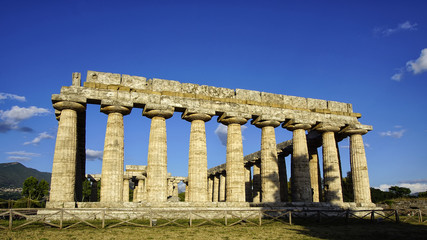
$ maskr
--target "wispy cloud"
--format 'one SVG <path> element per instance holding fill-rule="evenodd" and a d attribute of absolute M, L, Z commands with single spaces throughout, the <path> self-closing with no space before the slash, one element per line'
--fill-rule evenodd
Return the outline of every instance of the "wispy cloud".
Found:
<path fill-rule="evenodd" d="M 410 21 L 406 21 L 402 23 L 399 23 L 396 27 L 392 28 L 388 28 L 378 27 L 374 29 L 374 33 L 377 35 L 384 36 L 386 37 L 399 32 L 406 31 L 413 31 L 417 30 L 417 23 L 411 23 Z"/>
<path fill-rule="evenodd" d="M 227 145 L 227 126 L 222 124 L 218 124 L 218 125 L 215 131 L 214 132 L 218 137 L 221 142 L 222 145 L 225 146 Z M 241 126 L 242 133 L 243 135 L 243 132 L 247 127 L 243 125 L 244 126 Z M 245 140 L 244 136 L 242 135 L 242 140 Z"/>
<path fill-rule="evenodd" d="M 4 93 L 0 93 L 0 100 L 3 100 L 8 99 L 20 101 L 25 102 L 26 100 L 27 99 L 23 96 L 16 95 L 14 94 Z"/>
<path fill-rule="evenodd" d="M 351 147 L 348 145 L 342 145 L 344 146 L 340 146 L 340 148 L 348 149 Z M 368 143 L 364 143 L 365 148 L 371 148 L 371 145 Z"/>
<path fill-rule="evenodd" d="M 12 156 L 8 156 L 7 159 L 17 161 L 28 161 L 32 159 L 32 157 L 38 157 L 41 155 L 37 153 L 33 153 L 24 151 L 14 151 L 12 152 L 6 152 L 7 155 L 11 155 Z"/>
<path fill-rule="evenodd" d="M 401 68 L 397 69 L 398 72 L 394 74 L 391 78 L 393 80 L 398 82 L 402 80 L 404 75 L 408 72 L 411 73 L 411 72 L 415 75 L 420 74 L 427 71 L 427 48 L 425 48 L 421 50 L 421 52 L 420 57 L 414 60 L 411 60 L 406 63 L 406 70 L 405 68 Z"/>
<path fill-rule="evenodd" d="M 403 136 L 406 131 L 405 129 L 402 129 L 398 131 L 391 131 L 390 130 L 388 131 L 378 133 L 380 134 L 380 136 L 384 137 L 388 137 L 399 138 L 403 137 Z"/>
<path fill-rule="evenodd" d="M 52 139 L 55 137 L 51 135 L 50 136 L 47 132 L 43 132 L 41 133 L 35 138 L 31 141 L 25 142 L 24 141 L 24 145 L 32 144 L 34 145 L 38 145 L 42 140 L 47 139 Z"/>
<path fill-rule="evenodd" d="M 99 159 L 97 160 L 102 160 L 103 156 L 103 151 L 99 151 L 90 149 L 86 149 L 86 159 L 89 161 L 93 161 Z"/>
<path fill-rule="evenodd" d="M 40 108 L 33 106 L 27 108 L 25 107 L 14 106 L 9 110 L 5 110 L 7 111 L 0 110 L 0 133 L 4 133 L 11 130 L 15 130 L 27 132 L 31 132 L 33 130 L 28 127 L 20 127 L 18 126 L 21 121 L 28 119 L 35 116 L 41 116 L 46 114 L 50 112 L 49 110 L 44 108 Z"/>

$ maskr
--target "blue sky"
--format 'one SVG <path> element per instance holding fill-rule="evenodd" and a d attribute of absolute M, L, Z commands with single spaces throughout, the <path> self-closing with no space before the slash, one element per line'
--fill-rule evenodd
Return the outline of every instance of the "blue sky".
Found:
<path fill-rule="evenodd" d="M 374 126 L 374 130 L 364 136 L 371 186 L 386 188 L 389 184 L 409 187 L 414 191 L 427 191 L 427 160 L 425 152 L 427 140 L 427 19 L 425 12 L 427 1 L 298 1 L 180 1 L 24 1 L 0 1 L 0 162 L 21 161 L 24 165 L 43 171 L 51 171 L 57 126 L 50 99 L 52 94 L 59 94 L 61 86 L 70 86 L 72 72 L 81 72 L 84 79 L 88 70 L 109 72 L 166 79 L 220 87 L 246 89 L 353 103 L 353 110 L 362 114 L 361 123 Z M 168 171 L 177 176 L 187 176 L 190 123 L 180 119 L 180 114 L 176 113 L 167 123 L 168 139 Z M 133 109 L 131 114 L 125 117 L 125 164 L 146 164 L 150 120 L 141 116 L 141 109 Z M 101 162 L 97 156 L 103 148 L 107 116 L 99 111 L 99 106 L 89 104 L 87 114 L 87 142 L 88 156 L 93 156 L 87 163 L 88 173 L 101 173 Z M 206 124 L 208 155 L 208 166 L 212 167 L 225 162 L 225 147 L 221 144 L 217 122 L 215 117 Z M 260 150 L 261 130 L 247 123 L 243 132 L 243 146 L 245 155 Z M 344 175 L 349 169 L 348 139 L 339 143 Z M 276 128 L 277 143 L 291 138 L 290 132 L 281 128 Z"/>

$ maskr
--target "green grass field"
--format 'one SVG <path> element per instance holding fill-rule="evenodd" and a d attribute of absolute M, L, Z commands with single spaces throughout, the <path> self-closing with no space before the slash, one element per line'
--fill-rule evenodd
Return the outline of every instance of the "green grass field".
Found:
<path fill-rule="evenodd" d="M 262 226 L 256 226 L 247 224 L 240 224 L 232 226 L 218 226 L 206 225 L 198 227 L 189 227 L 169 226 L 163 227 L 145 228 L 129 226 L 121 226 L 116 228 L 104 229 L 95 229 L 87 226 L 79 225 L 73 228 L 61 230 L 45 226 L 29 226 L 22 229 L 12 231 L 4 230 L 0 230 L 0 239 L 31 239 L 33 240 L 46 239 L 58 240 L 63 239 L 204 239 L 293 239 L 297 240 L 304 239 L 361 239 L 365 240 L 372 239 L 427 239 L 427 224 L 418 224 L 396 223 L 388 222 L 371 224 L 367 223 L 344 224 L 340 223 L 334 224 L 317 224 L 311 223 L 303 225 L 289 225 L 278 222 L 272 222 Z"/>

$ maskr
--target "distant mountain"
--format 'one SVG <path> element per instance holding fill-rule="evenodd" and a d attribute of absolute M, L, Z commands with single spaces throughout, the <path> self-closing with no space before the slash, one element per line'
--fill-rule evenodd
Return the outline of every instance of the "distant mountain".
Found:
<path fill-rule="evenodd" d="M 15 188 L 22 187 L 23 183 L 28 177 L 32 176 L 38 179 L 39 181 L 43 179 L 47 181 L 50 185 L 51 173 L 45 172 L 41 172 L 35 169 L 25 167 L 23 164 L 16 162 L 10 163 L 0 163 L 0 187 L 8 187 Z"/>

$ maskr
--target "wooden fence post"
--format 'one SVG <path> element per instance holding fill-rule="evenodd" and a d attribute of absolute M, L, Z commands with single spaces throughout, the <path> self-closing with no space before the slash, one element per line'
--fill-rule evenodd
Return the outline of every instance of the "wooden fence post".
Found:
<path fill-rule="evenodd" d="M 289 224 L 292 225 L 292 211 L 289 211 Z"/>
<path fill-rule="evenodd" d="M 12 230 L 12 228 L 13 214 L 12 209 L 9 209 L 9 230 Z"/>
<path fill-rule="evenodd" d="M 60 229 L 62 229 L 63 225 L 63 218 L 64 210 L 65 209 L 61 208 L 60 215 Z"/>
<path fill-rule="evenodd" d="M 101 213 L 102 219 L 102 228 L 105 228 L 105 213 L 106 209 L 104 209 L 106 208 L 102 209 L 102 215 Z"/>
<path fill-rule="evenodd" d="M 262 224 L 262 210 L 259 210 L 259 226 L 263 225 Z"/>

